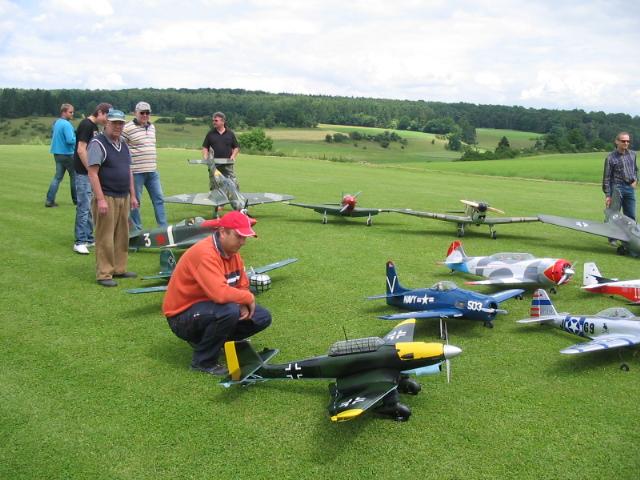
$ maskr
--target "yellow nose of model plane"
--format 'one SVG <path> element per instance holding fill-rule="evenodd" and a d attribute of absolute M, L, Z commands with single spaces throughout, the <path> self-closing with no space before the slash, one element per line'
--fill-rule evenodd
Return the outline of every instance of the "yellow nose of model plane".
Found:
<path fill-rule="evenodd" d="M 439 343 L 411 342 L 400 342 L 395 344 L 398 356 L 402 360 L 436 359 L 441 358 L 450 358 L 461 353 L 461 349 L 456 347 Z"/>

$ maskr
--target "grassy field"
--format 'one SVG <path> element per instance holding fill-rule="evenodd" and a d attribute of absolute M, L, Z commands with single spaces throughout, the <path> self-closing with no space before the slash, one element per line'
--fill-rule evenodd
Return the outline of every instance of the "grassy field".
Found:
<path fill-rule="evenodd" d="M 525 132 L 513 130 L 500 129 L 476 128 L 478 147 L 490 150 L 494 150 L 503 136 L 506 136 L 512 148 L 516 149 L 532 147 L 535 143 L 538 137 L 543 135 L 532 132 Z"/>
<path fill-rule="evenodd" d="M 211 376 L 188 371 L 190 348 L 171 333 L 160 310 L 160 295 L 128 296 L 123 290 L 143 283 L 128 279 L 112 290 L 94 284 L 94 258 L 72 253 L 74 211 L 64 182 L 58 194 L 59 208 L 44 209 L 44 197 L 54 166 L 45 146 L 0 146 L 3 264 L 0 286 L 2 334 L 0 380 L 0 479 L 135 478 L 399 478 L 636 478 L 640 466 L 637 398 L 640 393 L 640 362 L 625 353 L 631 372 L 620 372 L 618 355 L 613 352 L 570 358 L 557 352 L 579 340 L 558 330 L 518 325 L 515 320 L 528 316 L 529 297 L 504 303 L 510 314 L 499 318 L 493 330 L 461 320 L 449 322 L 450 341 L 464 350 L 453 363 L 453 382 L 447 386 L 442 377 L 422 377 L 423 393 L 402 399 L 414 410 L 409 422 L 400 424 L 370 415 L 346 424 L 331 424 L 326 413 L 328 381 L 266 383 L 247 388 L 222 389 Z M 394 259 L 404 285 L 418 287 L 443 279 L 465 281 L 437 265 L 454 237 L 454 225 L 400 215 L 380 214 L 369 229 L 362 220 L 331 219 L 327 226 L 311 211 L 280 204 L 253 208 L 260 239 L 251 239 L 242 251 L 247 265 L 259 265 L 292 256 L 300 262 L 273 273 L 273 287 L 258 300 L 273 312 L 274 324 L 252 340 L 256 347 L 279 347 L 278 362 L 325 353 L 345 328 L 350 338 L 385 334 L 393 325 L 374 316 L 393 310 L 380 302 L 366 302 L 363 297 L 384 292 L 384 261 Z M 460 198 L 484 198 L 514 215 L 548 213 L 600 219 L 602 198 L 598 186 L 470 176 L 473 164 L 461 163 L 455 172 L 412 171 L 314 160 L 241 155 L 237 168 L 244 190 L 290 193 L 303 202 L 337 201 L 342 191 L 362 190 L 361 206 L 450 210 Z M 577 263 L 578 277 L 554 297 L 559 310 L 590 314 L 625 302 L 582 292 L 579 287 L 583 261 L 596 261 L 605 275 L 637 279 L 639 261 L 616 256 L 605 240 L 541 224 L 500 226 L 497 241 L 489 239 L 486 229 L 471 229 L 463 241 L 468 254 L 479 255 L 502 251 L 527 251 L 537 255 L 561 256 Z M 165 194 L 203 190 L 207 184 L 206 169 L 184 164 L 193 152 L 165 148 L 158 153 Z M 144 275 L 157 271 L 158 253 L 141 251 L 130 255 L 129 268 Z M 167 205 L 170 221 L 211 213 L 204 207 Z M 436 340 L 437 322 L 423 321 L 417 328 L 416 340 Z M 143 199 L 143 221 L 151 227 L 152 213 L 148 196 Z M 577 171 L 581 163 L 565 167 Z"/>

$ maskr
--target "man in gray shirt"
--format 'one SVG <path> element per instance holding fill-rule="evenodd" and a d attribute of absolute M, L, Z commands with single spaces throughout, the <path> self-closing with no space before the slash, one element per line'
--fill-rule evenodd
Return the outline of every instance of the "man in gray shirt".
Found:
<path fill-rule="evenodd" d="M 636 152 L 629 149 L 630 145 L 630 134 L 627 132 L 620 132 L 616 137 L 615 143 L 617 148 L 609 154 L 605 161 L 602 185 L 603 191 L 605 194 L 605 204 L 607 208 L 611 208 L 618 211 L 621 207 L 624 215 L 635 220 L 636 205 L 635 190 L 637 183 L 637 178 L 638 170 L 636 162 Z"/>

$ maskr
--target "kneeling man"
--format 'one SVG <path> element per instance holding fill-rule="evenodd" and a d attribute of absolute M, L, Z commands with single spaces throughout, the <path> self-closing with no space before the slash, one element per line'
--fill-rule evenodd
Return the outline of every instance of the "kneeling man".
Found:
<path fill-rule="evenodd" d="M 190 343 L 193 348 L 191 368 L 215 375 L 226 375 L 227 369 L 218 363 L 221 348 L 226 341 L 244 339 L 268 327 L 271 322 L 271 315 L 268 310 L 256 304 L 254 296 L 249 289 L 249 282 L 239 250 L 245 243 L 247 237 L 256 236 L 252 226 L 256 221 L 238 211 L 231 211 L 218 220 L 211 220 L 208 224 L 220 227 L 212 235 L 196 243 L 182 255 L 171 277 L 163 304 L 163 311 L 174 334 Z"/>

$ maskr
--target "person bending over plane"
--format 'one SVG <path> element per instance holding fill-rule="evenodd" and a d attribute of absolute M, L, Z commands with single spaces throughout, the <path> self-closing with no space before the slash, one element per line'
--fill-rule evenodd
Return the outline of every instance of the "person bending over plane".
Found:
<path fill-rule="evenodd" d="M 239 211 L 231 211 L 217 221 L 219 229 L 210 236 L 201 240 L 185 252 L 179 260 L 171 277 L 163 304 L 163 312 L 173 333 L 193 346 L 191 368 L 214 375 L 227 375 L 227 369 L 218 363 L 220 351 L 227 340 L 242 340 L 259 332 L 271 325 L 271 315 L 268 310 L 256 304 L 254 296 L 249 289 L 249 283 L 239 251 L 248 237 L 257 236 L 251 226 L 257 222 Z"/>

